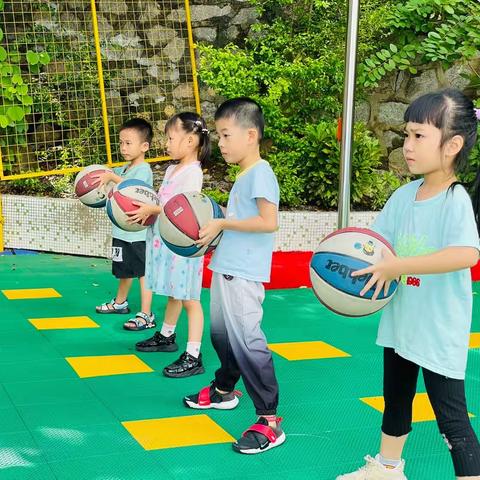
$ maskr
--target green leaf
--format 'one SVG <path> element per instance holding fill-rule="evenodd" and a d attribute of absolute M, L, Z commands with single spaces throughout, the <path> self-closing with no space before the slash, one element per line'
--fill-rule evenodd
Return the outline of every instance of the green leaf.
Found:
<path fill-rule="evenodd" d="M 6 49 L 0 46 L 0 60 L 1 62 L 5 61 L 8 55 Z"/>
<path fill-rule="evenodd" d="M 23 119 L 25 114 L 23 109 L 22 108 L 17 106 L 12 106 L 14 107 L 9 107 L 7 110 L 7 115 L 10 119 L 14 121 L 18 121 Z"/>
<path fill-rule="evenodd" d="M 8 55 L 10 61 L 16 63 L 20 62 L 21 58 L 21 55 L 17 52 L 10 52 Z"/>
<path fill-rule="evenodd" d="M 450 5 L 445 5 L 444 8 L 444 10 L 448 13 L 452 15 L 456 12 L 455 11 Z"/>
<path fill-rule="evenodd" d="M 40 55 L 38 53 L 31 51 L 33 50 L 28 50 L 26 54 L 26 58 L 29 65 L 36 65 L 38 64 L 40 59 Z"/>
<path fill-rule="evenodd" d="M 21 85 L 23 84 L 23 80 L 21 76 L 22 75 L 14 74 L 12 77 L 12 83 L 19 85 Z"/>
<path fill-rule="evenodd" d="M 397 53 L 398 51 L 398 47 L 397 49 L 396 45 L 392 44 L 390 44 L 390 49 L 393 53 Z"/>
<path fill-rule="evenodd" d="M 49 56 L 48 52 L 41 52 L 39 55 L 39 62 L 43 65 L 44 65 L 48 64 L 51 60 L 50 55 Z"/>
<path fill-rule="evenodd" d="M 6 128 L 9 124 L 10 122 L 8 118 L 4 115 L 0 115 L 0 127 L 2 128 Z"/>
<path fill-rule="evenodd" d="M 28 95 L 24 95 L 21 100 L 23 105 L 28 106 L 33 105 L 33 99 L 32 97 Z"/>

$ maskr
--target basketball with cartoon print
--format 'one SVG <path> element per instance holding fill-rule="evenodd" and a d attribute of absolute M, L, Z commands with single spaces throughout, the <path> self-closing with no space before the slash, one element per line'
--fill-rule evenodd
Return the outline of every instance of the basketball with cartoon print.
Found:
<path fill-rule="evenodd" d="M 334 312 L 345 316 L 358 317 L 371 314 L 379 310 L 389 303 L 397 289 L 398 282 L 393 280 L 387 293 L 381 292 L 377 299 L 371 300 L 376 287 L 371 288 L 364 296 L 360 296 L 360 292 L 371 277 L 371 273 L 355 277 L 352 273 L 370 266 L 382 260 L 382 249 L 388 249 L 395 254 L 391 244 L 380 235 L 368 229 L 354 228 L 344 228 L 334 232 L 325 238 L 314 253 L 310 265 L 310 275 L 313 291 L 322 304 Z"/>

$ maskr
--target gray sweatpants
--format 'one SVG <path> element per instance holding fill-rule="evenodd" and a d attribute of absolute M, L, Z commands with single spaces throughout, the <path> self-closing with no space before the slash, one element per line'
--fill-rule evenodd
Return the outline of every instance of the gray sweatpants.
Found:
<path fill-rule="evenodd" d="M 275 415 L 278 403 L 278 384 L 275 375 L 271 351 L 268 349 L 265 336 L 260 327 L 263 314 L 262 304 L 265 296 L 263 284 L 214 272 L 210 291 L 211 295 L 210 313 L 211 323 L 211 341 L 222 364 L 215 374 L 215 385 L 220 390 L 232 392 L 241 375 L 247 391 L 253 402 L 258 415 Z"/>

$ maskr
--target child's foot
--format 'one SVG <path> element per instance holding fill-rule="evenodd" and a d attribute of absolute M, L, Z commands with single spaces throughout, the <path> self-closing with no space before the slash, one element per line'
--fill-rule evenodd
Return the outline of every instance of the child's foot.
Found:
<path fill-rule="evenodd" d="M 357 471 L 338 476 L 335 480 L 407 480 L 407 478 L 404 474 L 404 468 L 405 462 L 402 460 L 398 466 L 394 468 L 388 468 L 383 465 L 377 459 L 367 455 L 365 458 L 366 464 L 358 469 Z"/>
<path fill-rule="evenodd" d="M 168 377 L 175 378 L 182 378 L 204 373 L 204 369 L 202 361 L 202 356 L 200 352 L 198 359 L 186 352 L 184 352 L 179 358 L 179 359 L 163 369 L 163 374 Z"/>
<path fill-rule="evenodd" d="M 280 426 L 282 419 L 277 417 L 276 421 L 277 423 L 276 427 L 270 427 L 267 419 L 260 416 L 256 423 L 253 425 L 243 433 L 242 437 L 232 444 L 233 449 L 239 453 L 248 454 L 254 454 L 261 453 L 281 445 L 285 441 L 286 437 Z"/>
<path fill-rule="evenodd" d="M 235 408 L 238 405 L 239 401 L 238 397 L 242 394 L 236 390 L 226 393 L 218 393 L 212 381 L 212 386 L 203 388 L 199 393 L 186 396 L 183 400 L 184 405 L 190 408 L 197 409 L 214 409 L 227 410 Z"/>
<path fill-rule="evenodd" d="M 96 307 L 96 312 L 102 314 L 127 314 L 131 312 L 128 305 L 128 301 L 125 300 L 124 302 L 120 304 L 116 303 L 116 299 L 113 299 L 109 302 L 104 303 L 101 305 Z"/>
<path fill-rule="evenodd" d="M 176 335 L 175 333 L 168 337 L 166 337 L 157 331 L 151 338 L 136 343 L 136 350 L 143 352 L 172 352 L 178 350 L 178 345 L 175 343 Z"/>
<path fill-rule="evenodd" d="M 138 312 L 135 317 L 125 322 L 123 326 L 125 330 L 134 331 L 138 331 L 157 327 L 156 326 L 155 320 L 155 316 L 152 312 L 149 316 L 149 314 L 142 312 Z"/>

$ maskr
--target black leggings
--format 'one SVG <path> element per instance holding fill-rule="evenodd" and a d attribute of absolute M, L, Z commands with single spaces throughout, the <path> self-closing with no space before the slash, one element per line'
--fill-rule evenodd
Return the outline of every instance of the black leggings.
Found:
<path fill-rule="evenodd" d="M 468 417 L 465 395 L 464 380 L 452 379 L 422 368 L 424 380 L 428 396 L 434 411 L 439 429 L 451 453 L 456 476 L 473 476 L 480 475 L 480 445 Z M 391 348 L 384 348 L 384 390 L 385 408 L 383 417 L 382 430 L 385 434 L 397 437 L 405 435 L 411 431 L 412 415 L 412 403 L 416 392 L 417 380 L 420 367 L 414 363 L 401 357 Z"/>

